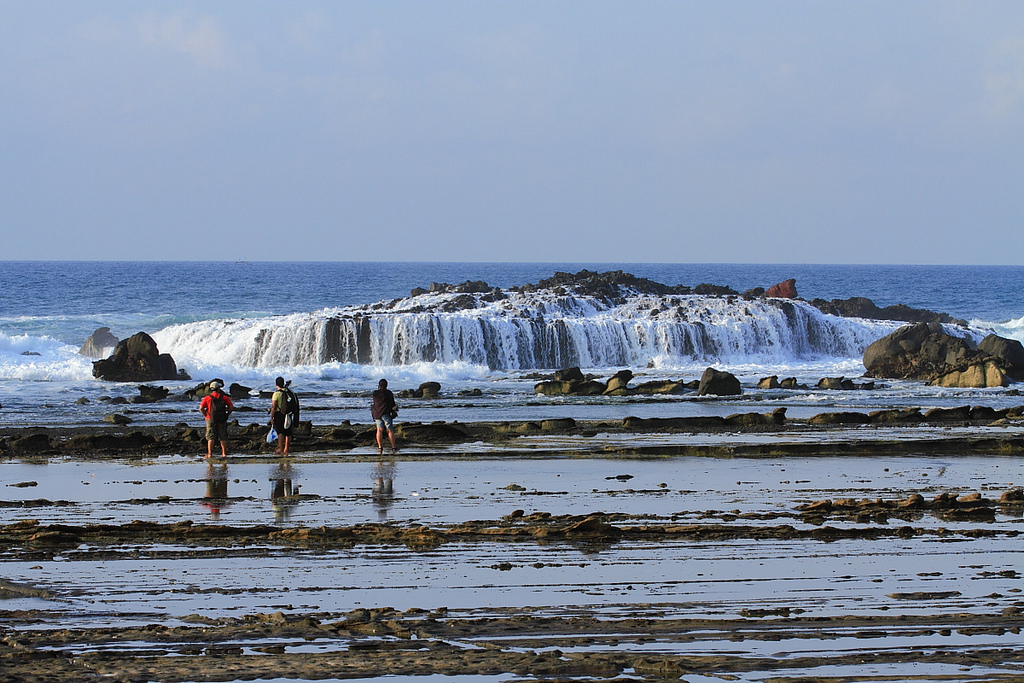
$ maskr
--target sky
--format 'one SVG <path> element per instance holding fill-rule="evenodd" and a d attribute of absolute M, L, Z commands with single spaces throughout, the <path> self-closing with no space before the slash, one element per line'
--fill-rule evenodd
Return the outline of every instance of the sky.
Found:
<path fill-rule="evenodd" d="M 1024 265 L 1024 1 L 916 1 L 462 0 L 138 2 L 0 0 L 0 259 L 638 262 Z"/>

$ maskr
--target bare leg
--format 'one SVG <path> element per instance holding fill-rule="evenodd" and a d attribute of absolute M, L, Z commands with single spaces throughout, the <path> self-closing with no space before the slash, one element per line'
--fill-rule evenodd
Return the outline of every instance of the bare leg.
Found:
<path fill-rule="evenodd" d="M 211 440 L 207 440 L 207 453 L 206 458 L 209 459 L 212 457 L 212 453 L 213 441 Z"/>
<path fill-rule="evenodd" d="M 392 447 L 392 452 L 397 452 L 396 439 L 395 435 L 393 430 L 388 430 L 388 435 L 391 447 Z M 382 451 L 382 446 L 380 446 L 380 447 Z M 379 442 L 379 436 L 378 439 Z"/>
<path fill-rule="evenodd" d="M 376 442 L 378 450 L 378 453 L 381 453 L 383 449 L 383 428 L 378 426 L 376 434 Z M 393 441 L 393 434 L 391 437 Z"/>
<path fill-rule="evenodd" d="M 221 440 L 220 444 L 222 456 L 224 458 L 228 457 L 227 456 L 226 447 L 226 442 Z"/>

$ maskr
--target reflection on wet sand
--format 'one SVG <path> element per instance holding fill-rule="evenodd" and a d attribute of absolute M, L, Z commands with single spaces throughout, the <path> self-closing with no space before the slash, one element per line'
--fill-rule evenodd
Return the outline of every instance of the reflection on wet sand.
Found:
<path fill-rule="evenodd" d="M 374 468 L 374 482 L 372 492 L 373 499 L 378 512 L 379 521 L 387 521 L 388 511 L 394 501 L 394 479 L 397 467 L 394 459 L 377 462 Z"/>
<path fill-rule="evenodd" d="M 291 512 L 298 502 L 300 486 L 293 483 L 297 473 L 290 462 L 284 461 L 275 465 L 271 470 L 270 481 L 272 485 L 270 497 L 275 514 L 275 521 L 279 523 L 288 521 Z"/>
<path fill-rule="evenodd" d="M 227 476 L 228 468 L 226 463 L 218 465 L 208 463 L 205 479 L 206 490 L 202 505 L 210 510 L 211 518 L 215 520 L 220 519 L 221 510 L 231 504 L 228 499 L 228 481 Z"/>

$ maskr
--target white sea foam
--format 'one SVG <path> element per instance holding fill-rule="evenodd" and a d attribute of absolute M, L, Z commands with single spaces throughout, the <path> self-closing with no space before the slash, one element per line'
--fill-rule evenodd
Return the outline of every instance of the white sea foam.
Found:
<path fill-rule="evenodd" d="M 1000 322 L 992 322 L 973 320 L 969 322 L 971 326 L 990 331 L 1002 337 L 1009 339 L 1014 339 L 1024 343 L 1024 317 L 1023 317 Z"/>
<path fill-rule="evenodd" d="M 77 348 L 56 340 L 48 336 L 10 335 L 0 332 L 0 379 L 5 380 L 38 381 L 76 381 L 93 377 L 91 360 L 80 355 Z"/>

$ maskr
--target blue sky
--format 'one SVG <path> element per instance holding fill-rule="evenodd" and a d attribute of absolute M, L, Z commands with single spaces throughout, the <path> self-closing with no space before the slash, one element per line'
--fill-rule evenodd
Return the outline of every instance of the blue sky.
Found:
<path fill-rule="evenodd" d="M 532 1 L 232 2 L 0 1 L 0 216 L 4 237 L 3 259 L 125 259 L 1024 264 L 1024 3 L 987 1 L 565 2 Z"/>

